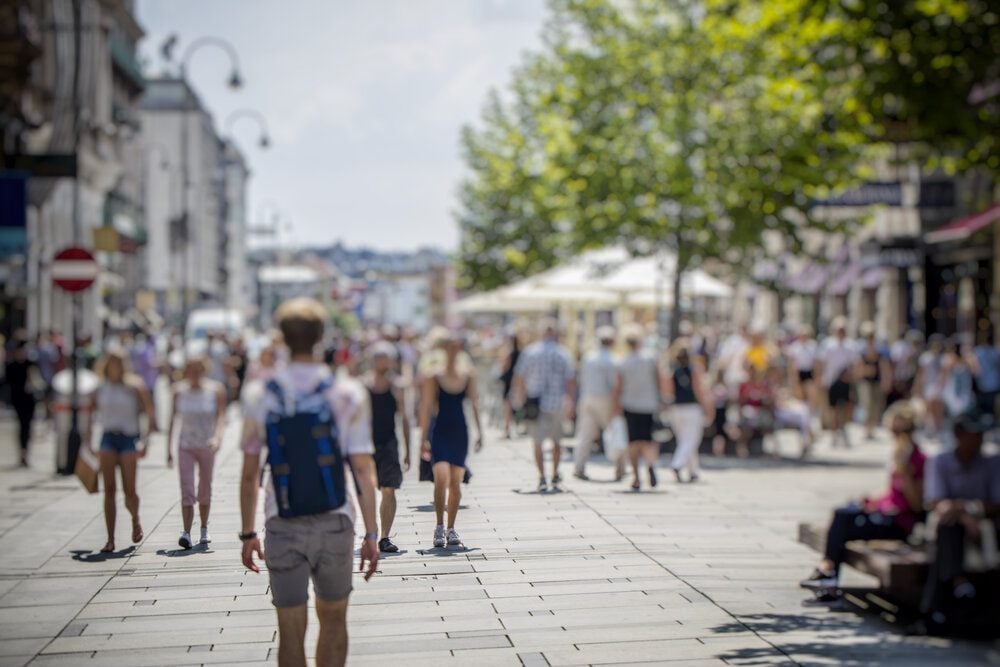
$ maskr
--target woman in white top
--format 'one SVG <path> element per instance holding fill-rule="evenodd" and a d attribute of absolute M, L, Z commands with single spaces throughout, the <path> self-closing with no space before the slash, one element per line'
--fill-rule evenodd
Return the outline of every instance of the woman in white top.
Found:
<path fill-rule="evenodd" d="M 177 440 L 183 528 L 178 542 L 185 550 L 192 547 L 191 531 L 194 515 L 194 504 L 198 503 L 201 523 L 200 544 L 208 544 L 211 540 L 208 531 L 214 461 L 224 430 L 227 399 L 225 387 L 219 382 L 206 377 L 207 365 L 205 357 L 189 357 L 186 362 L 183 380 L 175 384 L 172 391 L 173 407 L 168 433 L 168 466 L 173 464 L 172 450 L 177 421 L 181 421 Z M 198 482 L 195 486 L 195 471 L 198 467 Z"/>
<path fill-rule="evenodd" d="M 814 371 L 818 349 L 818 344 L 813 335 L 811 327 L 802 326 L 794 340 L 786 347 L 787 363 L 789 376 L 788 381 L 789 386 L 794 388 L 796 398 L 809 404 L 814 410 L 818 409 L 819 402 L 817 398 Z"/>
<path fill-rule="evenodd" d="M 147 420 L 146 436 L 157 430 L 152 401 L 142 379 L 128 373 L 125 353 L 114 349 L 105 354 L 98 367 L 102 381 L 94 398 L 93 409 L 95 413 L 93 422 L 101 429 L 99 460 L 105 490 L 104 509 L 108 540 L 100 553 L 115 552 L 116 498 L 117 482 L 115 469 L 120 469 L 126 507 L 132 518 L 132 543 L 140 543 L 144 536 L 139 517 L 139 500 L 136 487 L 137 460 L 145 456 L 147 447 L 141 434 L 140 416 L 145 413 Z"/>
<path fill-rule="evenodd" d="M 612 399 L 614 414 L 624 416 L 627 425 L 629 444 L 628 452 L 634 475 L 632 490 L 639 491 L 641 487 L 639 468 L 640 457 L 647 462 L 650 486 L 657 487 L 655 467 L 659 454 L 659 445 L 653 439 L 654 420 L 660 411 L 665 390 L 664 379 L 654 356 L 642 350 L 643 334 L 641 327 L 633 326 L 626 330 L 625 338 L 631 352 L 619 365 L 618 377 Z"/>

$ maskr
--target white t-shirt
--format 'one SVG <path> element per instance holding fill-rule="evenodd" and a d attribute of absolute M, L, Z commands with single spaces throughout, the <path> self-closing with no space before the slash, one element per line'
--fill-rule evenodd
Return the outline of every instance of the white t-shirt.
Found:
<path fill-rule="evenodd" d="M 723 370 L 723 382 L 731 389 L 738 388 L 748 377 L 746 366 L 749 342 L 742 334 L 733 334 L 724 340 L 720 347 L 718 354 L 719 363 Z"/>
<path fill-rule="evenodd" d="M 350 454 L 374 454 L 374 447 L 372 442 L 367 390 L 359 383 L 351 379 L 338 377 L 325 394 L 337 424 L 339 445 L 345 461 Z M 247 418 L 256 423 L 259 433 L 243 437 L 243 451 L 248 454 L 260 453 L 265 445 L 262 434 L 267 415 L 278 407 L 274 395 L 266 391 L 264 381 L 254 381 L 246 388 L 245 401 Z M 273 377 L 284 390 L 294 392 L 296 396 L 303 396 L 314 390 L 321 381 L 333 375 L 325 365 L 311 363 L 290 363 L 287 367 L 274 373 Z M 354 507 L 354 482 L 350 469 L 345 467 L 345 485 L 348 490 L 347 502 L 335 511 L 344 514 L 354 521 L 356 515 Z M 266 491 L 265 502 L 265 517 L 270 518 L 279 514 L 269 471 L 264 481 Z"/>
<path fill-rule="evenodd" d="M 798 371 L 811 371 L 815 364 L 818 345 L 816 341 L 811 339 L 803 340 L 797 339 L 788 345 L 786 352 L 794 367 Z"/>
<path fill-rule="evenodd" d="M 819 350 L 819 355 L 823 365 L 822 384 L 828 388 L 847 370 L 856 363 L 859 358 L 859 351 L 855 342 L 847 338 L 841 340 L 832 336 L 824 340 Z"/>

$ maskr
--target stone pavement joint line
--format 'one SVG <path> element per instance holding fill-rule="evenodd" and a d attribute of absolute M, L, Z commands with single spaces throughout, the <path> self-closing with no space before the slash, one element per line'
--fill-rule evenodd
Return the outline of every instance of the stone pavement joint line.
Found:
<path fill-rule="evenodd" d="M 565 493 L 537 494 L 529 442 L 493 439 L 469 462 L 476 475 L 464 494 L 457 527 L 467 547 L 463 551 L 432 548 L 431 486 L 418 483 L 413 469 L 400 492 L 394 539 L 404 552 L 382 559 L 378 576 L 368 583 L 356 578 L 350 613 L 351 665 L 508 665 L 519 666 L 666 664 L 681 667 L 739 665 L 973 665 L 1000 660 L 995 649 L 981 644 L 907 638 L 878 620 L 807 605 L 796 581 L 812 567 L 818 555 L 795 542 L 797 522 L 824 520 L 832 505 L 883 487 L 887 442 L 846 451 L 818 448 L 820 463 L 707 461 L 702 483 L 664 486 L 637 495 L 609 482 L 613 471 L 603 459 L 591 462 L 592 483 L 567 482 Z M 6 471 L 0 481 L 0 533 L 5 545 L 5 570 L 0 579 L 0 666 L 267 665 L 276 661 L 276 629 L 266 576 L 246 572 L 240 563 L 238 484 L 241 458 L 233 418 L 216 469 L 211 546 L 185 551 L 176 545 L 180 524 L 177 472 L 164 467 L 162 440 L 140 466 L 141 515 L 147 534 L 144 543 L 105 559 L 94 551 L 105 542 L 101 495 L 87 496 L 72 479 L 55 479 L 40 469 Z M 129 520 L 119 500 L 118 546 L 129 547 Z M 51 439 L 43 439 L 33 456 L 36 462 L 52 461 Z M 0 442 L 14 443 L 12 423 L 0 422 Z M 13 463 L 14 445 L 0 453 L 0 466 Z M 317 626 L 312 622 L 307 639 L 314 642 Z"/>

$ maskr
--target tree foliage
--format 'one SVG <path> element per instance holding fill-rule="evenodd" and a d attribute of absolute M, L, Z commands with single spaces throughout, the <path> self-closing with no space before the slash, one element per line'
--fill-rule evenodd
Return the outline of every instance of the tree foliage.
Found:
<path fill-rule="evenodd" d="M 787 0 L 553 0 L 543 48 L 515 72 L 509 91 L 491 96 L 478 125 L 463 130 L 463 145 L 470 174 L 461 187 L 461 275 L 465 287 L 490 288 L 545 268 L 583 249 L 620 241 L 639 254 L 670 247 L 683 269 L 712 257 L 740 267 L 767 245 L 769 236 L 782 239 L 785 249 L 795 251 L 807 229 L 835 230 L 833 223 L 812 216 L 811 202 L 868 175 L 868 149 L 897 136 L 931 145 L 931 154 L 970 164 L 993 164 L 996 138 L 995 107 L 988 103 L 973 107 L 967 101 L 970 87 L 996 79 L 995 63 L 963 46 L 961 36 L 987 48 L 996 47 L 995 18 L 983 2 Z M 934 97 L 945 95 L 962 113 L 934 108 Z M 950 59 L 933 55 L 936 48 L 951 54 Z"/>

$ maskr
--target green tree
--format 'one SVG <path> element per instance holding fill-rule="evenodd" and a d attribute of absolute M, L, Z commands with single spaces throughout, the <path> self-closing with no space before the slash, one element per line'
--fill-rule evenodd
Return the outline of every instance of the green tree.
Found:
<path fill-rule="evenodd" d="M 803 53 L 772 52 L 763 41 L 767 30 L 741 31 L 741 3 L 645 0 L 559 0 L 551 3 L 553 15 L 546 32 L 545 50 L 516 72 L 507 108 L 494 95 L 478 128 L 466 129 L 464 138 L 471 175 L 462 188 L 462 261 L 465 284 L 485 289 L 549 265 L 560 258 L 590 247 L 621 241 L 639 255 L 668 247 L 678 258 L 673 304 L 678 305 L 681 273 L 706 259 L 717 257 L 743 267 L 765 246 L 769 232 L 787 240 L 794 250 L 806 229 L 829 229 L 831 224 L 810 217 L 809 199 L 846 182 L 861 138 L 828 109 L 844 107 L 845 83 L 828 80 Z"/>

